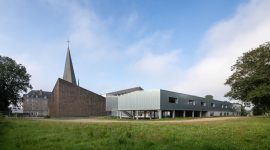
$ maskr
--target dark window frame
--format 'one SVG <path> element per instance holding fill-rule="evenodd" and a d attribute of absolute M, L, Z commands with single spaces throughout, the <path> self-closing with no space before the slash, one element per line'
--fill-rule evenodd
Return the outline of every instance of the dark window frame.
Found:
<path fill-rule="evenodd" d="M 206 107 L 206 102 L 201 102 L 201 106 L 204 107 Z"/>
<path fill-rule="evenodd" d="M 168 100 L 169 103 L 178 104 L 178 99 L 174 97 L 169 97 Z"/>
<path fill-rule="evenodd" d="M 195 100 L 188 100 L 188 104 L 194 106 L 195 106 L 196 103 Z"/>

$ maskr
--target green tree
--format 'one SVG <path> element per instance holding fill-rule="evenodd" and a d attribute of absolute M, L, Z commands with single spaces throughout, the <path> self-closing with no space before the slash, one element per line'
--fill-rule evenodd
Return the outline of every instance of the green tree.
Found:
<path fill-rule="evenodd" d="M 247 116 L 247 113 L 245 108 L 242 104 L 241 106 L 241 116 Z"/>
<path fill-rule="evenodd" d="M 213 100 L 214 97 L 211 95 L 207 95 L 206 94 L 205 99 L 209 100 Z"/>
<path fill-rule="evenodd" d="M 270 110 L 270 43 L 268 42 L 264 44 L 243 54 L 243 56 L 239 57 L 235 65 L 233 65 L 231 69 L 234 73 L 226 80 L 225 85 L 230 85 L 231 89 L 225 96 L 233 99 L 240 100 L 244 102 L 252 102 L 254 105 L 265 113 Z"/>
<path fill-rule="evenodd" d="M 27 92 L 28 88 L 32 88 L 31 84 L 29 83 L 30 79 L 31 76 L 27 73 L 26 68 L 20 64 L 18 64 L 12 59 L 8 57 L 5 57 L 0 55 L 0 111 L 5 112 L 9 111 L 8 106 L 12 103 L 15 107 L 20 102 L 21 98 L 21 96 L 20 96 L 22 92 Z"/>

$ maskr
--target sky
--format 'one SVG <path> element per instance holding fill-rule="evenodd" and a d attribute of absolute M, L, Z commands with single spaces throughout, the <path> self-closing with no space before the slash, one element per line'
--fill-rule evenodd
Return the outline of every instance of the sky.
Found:
<path fill-rule="evenodd" d="M 97 93 L 102 94 L 131 87 L 140 86 L 146 89 L 162 89 L 200 96 L 210 94 L 219 100 L 229 100 L 223 96 L 230 88 L 223 84 L 232 73 L 230 68 L 242 54 L 270 40 L 270 0 L 172 0 L 168 1 L 160 0 L 59 0 L 0 0 L 0 55 L 10 57 L 27 68 L 28 73 L 32 75 L 31 82 L 33 89 L 41 89 L 47 91 L 52 91 L 57 79 L 63 76 L 67 45 L 66 41 L 70 40 L 70 48 L 76 79 L 80 81 L 80 86 Z"/>

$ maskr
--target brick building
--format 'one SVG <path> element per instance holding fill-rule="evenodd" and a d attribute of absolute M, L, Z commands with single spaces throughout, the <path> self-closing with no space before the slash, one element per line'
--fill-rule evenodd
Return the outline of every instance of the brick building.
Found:
<path fill-rule="evenodd" d="M 50 97 L 48 107 L 49 105 L 49 116 L 54 117 L 78 117 L 95 116 L 99 116 L 106 115 L 105 106 L 105 98 L 102 96 L 90 91 L 83 88 L 76 84 L 76 80 L 72 62 L 69 48 L 68 46 L 64 72 L 63 79 L 58 79 L 56 83 L 52 92 L 52 96 Z"/>
<path fill-rule="evenodd" d="M 49 108 L 49 115 L 53 117 L 73 117 L 92 116 L 99 116 L 106 115 L 105 108 L 105 99 L 104 97 L 87 90 L 69 82 L 59 78 L 57 81 L 52 93 L 52 95 L 50 99 Z"/>
<path fill-rule="evenodd" d="M 51 92 L 44 91 L 40 90 L 33 90 L 28 93 L 29 94 L 24 94 L 23 97 L 23 113 L 28 114 L 30 116 L 47 116 L 48 114 L 48 100 L 51 95 Z"/>

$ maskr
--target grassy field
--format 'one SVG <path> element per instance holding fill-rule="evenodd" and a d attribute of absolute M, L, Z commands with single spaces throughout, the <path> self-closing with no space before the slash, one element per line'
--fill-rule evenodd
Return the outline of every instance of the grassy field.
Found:
<path fill-rule="evenodd" d="M 121 149 L 186 149 L 203 149 L 207 150 L 216 149 L 252 149 L 265 150 L 270 149 L 270 118 L 256 117 L 252 118 L 244 118 L 221 121 L 185 123 L 174 123 L 164 124 L 149 122 L 146 121 L 142 122 L 116 123 L 76 123 L 52 121 L 44 121 L 20 119 L 0 119 L 0 150 L 9 149 L 57 149 L 55 150 L 64 149 Z"/>

